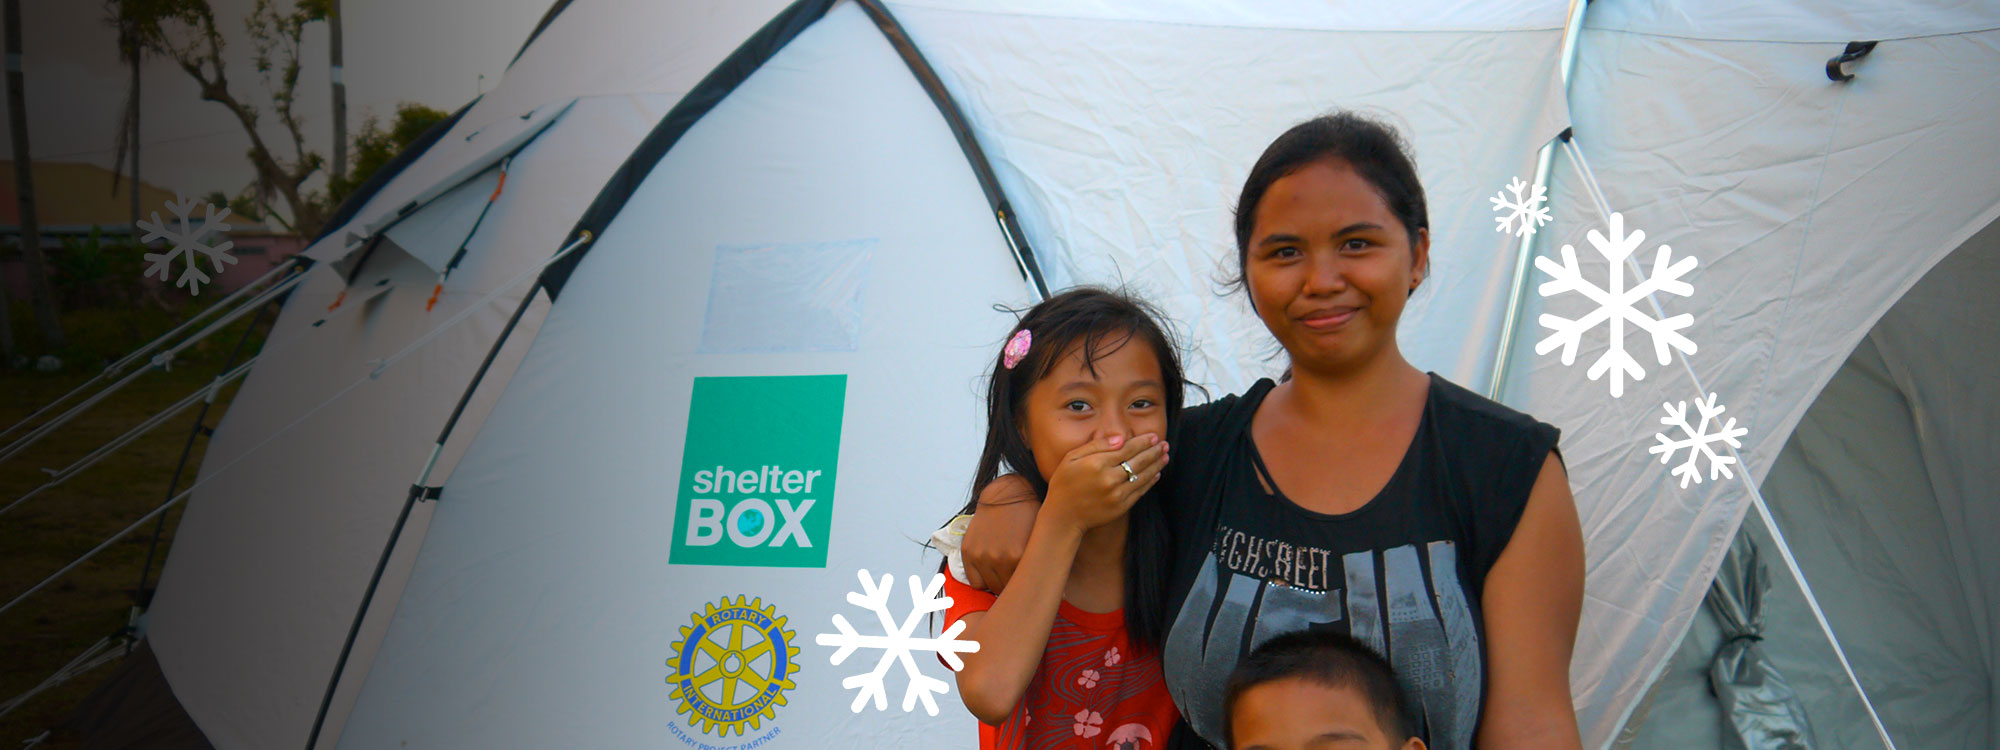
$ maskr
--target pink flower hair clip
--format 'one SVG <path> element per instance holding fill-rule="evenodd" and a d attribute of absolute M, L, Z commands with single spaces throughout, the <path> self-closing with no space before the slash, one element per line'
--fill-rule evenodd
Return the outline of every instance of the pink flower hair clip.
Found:
<path fill-rule="evenodd" d="M 1032 336 L 1029 330 L 1021 329 L 1009 341 L 1003 351 L 1003 366 L 1010 370 L 1016 367 L 1029 351 L 1032 344 Z"/>

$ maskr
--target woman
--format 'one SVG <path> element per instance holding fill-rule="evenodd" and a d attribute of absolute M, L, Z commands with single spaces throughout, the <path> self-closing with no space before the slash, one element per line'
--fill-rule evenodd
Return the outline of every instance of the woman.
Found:
<path fill-rule="evenodd" d="M 1174 698 L 1185 716 L 1172 745 L 1222 744 L 1221 698 L 1226 678 L 1241 654 L 1278 633 L 1309 627 L 1337 628 L 1384 652 L 1410 692 L 1427 745 L 1446 749 L 1579 748 L 1580 740 L 1569 693 L 1568 668 L 1582 600 L 1583 552 L 1579 522 L 1556 447 L 1557 430 L 1408 364 L 1397 345 L 1396 322 L 1428 270 L 1428 219 L 1415 168 L 1394 130 L 1350 112 L 1302 122 L 1272 142 L 1246 178 L 1235 219 L 1241 287 L 1291 362 L 1284 382 L 1261 381 L 1244 393 L 1187 410 L 1162 489 L 1172 537 L 1164 660 Z M 967 567 L 984 581 L 1002 585 L 1033 523 L 1034 503 L 982 504 L 964 546 Z"/>

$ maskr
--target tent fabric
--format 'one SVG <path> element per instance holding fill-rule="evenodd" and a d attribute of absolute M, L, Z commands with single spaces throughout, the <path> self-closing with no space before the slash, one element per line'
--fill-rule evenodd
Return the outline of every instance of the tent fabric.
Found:
<path fill-rule="evenodd" d="M 563 115 L 570 103 L 566 101 L 533 109 L 517 118 L 505 119 L 454 138 L 449 148 L 429 148 L 406 169 L 409 178 L 389 182 L 368 199 L 345 227 L 335 234 L 341 240 L 333 242 L 315 242 L 304 254 L 319 262 L 340 262 L 361 245 L 351 240 L 372 236 L 398 222 L 419 208 L 485 173 L 529 142 Z"/>
<path fill-rule="evenodd" d="M 850 3 L 809 28 L 758 70 L 665 154 L 571 278 L 516 376 L 445 491 L 392 627 L 341 738 L 341 747 L 643 746 L 677 742 L 665 662 L 681 626 L 725 596 L 746 595 L 775 610 L 802 643 L 840 607 L 857 569 L 916 570 L 927 532 L 941 520 L 922 510 L 966 491 L 962 465 L 928 456 L 974 454 L 979 436 L 961 428 L 980 413 L 970 385 L 1013 321 L 993 303 L 1021 304 L 1028 294 L 960 150 L 934 105 L 871 21 Z M 671 567 L 669 546 L 694 377 L 820 375 L 843 372 L 837 485 L 825 502 L 830 536 L 808 540 L 827 555 L 824 567 Z M 860 335 L 850 351 L 698 354 L 716 258 L 741 250 L 854 253 L 857 240 L 866 247 Z M 803 650 L 781 721 L 764 723 L 737 742 L 782 729 L 780 745 L 913 746 L 970 726 L 961 714 L 898 716 L 894 723 L 851 712 L 841 671 Z M 812 289 L 772 289 L 772 300 L 810 297 Z M 760 424 L 756 432 L 785 433 L 785 424 Z"/>
<path fill-rule="evenodd" d="M 320 233 L 309 245 L 316 246 L 335 235 L 388 183 L 399 178 L 408 165 L 423 155 L 470 110 L 474 101 L 453 112 L 445 119 L 434 124 L 380 168 L 350 194 L 329 216 Z M 325 248 L 308 247 L 325 253 Z"/>
<path fill-rule="evenodd" d="M 1747 41 L 1817 43 L 1869 40 L 1901 40 L 2000 29 L 2000 6 L 1962 0 L 1910 0 L 1902 2 L 1878 2 L 1874 0 L 1762 0 L 1753 4 L 1724 0 L 1690 0 L 1686 2 L 1622 2 L 1593 4 L 1586 15 L 1587 28 L 1716 41 Z"/>
<path fill-rule="evenodd" d="M 501 165 L 495 163 L 485 171 L 464 181 L 456 187 L 438 197 L 433 205 L 386 229 L 384 236 L 429 268 L 442 273 L 463 241 L 472 236 L 482 213 L 490 213 L 487 209 L 490 203 L 497 201 L 496 189 L 502 189 Z"/>
<path fill-rule="evenodd" d="M 1152 2 L 1131 2 L 1120 0 L 1007 0 L 999 3 L 980 0 L 895 0 L 899 15 L 914 8 L 1022 16 L 1190 26 L 1387 32 L 1560 31 L 1565 25 L 1567 3 L 1536 0 L 1500 0 L 1488 3 L 1475 0 L 1422 0 L 1389 5 L 1351 0 L 1264 0 L 1260 2 L 1216 2 L 1209 0 L 1156 0 Z"/>
<path fill-rule="evenodd" d="M 2000 213 L 2000 170 L 1964 168 L 1966 163 L 1993 163 L 1989 132 L 2000 119 L 2000 78 L 1947 72 L 2000 70 L 2000 32 L 1975 32 L 1882 44 L 1845 85 L 1826 80 L 1823 63 L 1844 45 L 1707 40 L 1638 31 L 1585 29 L 1569 94 L 1577 141 L 1626 226 L 1646 231 L 1644 259 L 1661 244 L 1699 259 L 1691 297 L 1662 296 L 1665 315 L 1694 314 L 1688 335 L 1702 347 L 1683 364 L 1647 365 L 1648 379 L 1627 384 L 1623 399 L 1578 396 L 1606 389 L 1583 372 L 1605 345 L 1587 339 L 1576 368 L 1533 353 L 1533 343 L 1547 332 L 1533 322 L 1543 313 L 1578 318 L 1590 307 L 1579 295 L 1529 298 L 1505 401 L 1565 429 L 1564 449 L 1588 544 L 1586 604 L 1571 679 L 1587 740 L 1608 741 L 1676 647 L 1750 502 L 1748 490 L 1762 478 L 1818 391 L 1874 323 L 1928 269 Z M 1662 428 L 1663 404 L 1701 398 L 1715 392 L 1746 434 L 1738 479 L 1680 487 L 1667 465 L 1644 452 Z M 1572 244 L 1588 279 L 1608 274 L 1584 234 L 1603 225 L 1566 163 L 1554 171 L 1555 220 L 1539 240 L 1542 254 Z"/>
<path fill-rule="evenodd" d="M 1501 33 L 1443 31 L 1401 34 L 1259 27 L 1260 10 L 1230 6 L 1244 21 L 1195 25 L 1188 16 L 1160 16 L 1169 6 L 1121 6 L 1134 20 L 1038 15 L 1048 4 L 1024 2 L 1025 11 L 939 9 L 945 2 L 889 4 L 965 110 L 1017 211 L 1051 288 L 1087 283 L 1128 286 L 1164 307 L 1195 347 L 1187 361 L 1191 378 L 1219 394 L 1238 391 L 1282 368 L 1269 337 L 1240 295 L 1227 293 L 1221 280 L 1236 271 L 1230 214 L 1244 175 L 1267 143 L 1292 124 L 1340 106 L 1388 116 L 1410 138 L 1431 209 L 1433 274 L 1405 314 L 1401 340 L 1412 361 L 1462 383 L 1481 383 L 1492 362 L 1513 268 L 1515 238 L 1495 232 L 1488 198 L 1513 178 L 1532 179 L 1536 150 L 1566 126 L 1559 78 L 1560 12 L 1533 17 L 1535 29 Z"/>
<path fill-rule="evenodd" d="M 2000 405 L 1994 404 L 2000 307 L 1989 291 L 2000 279 L 2000 224 L 1990 225 L 1935 267 L 1872 328 L 1820 394 L 1772 467 L 1763 489 L 1809 580 L 1822 583 L 1815 590 L 1898 748 L 1991 747 L 2000 742 L 1992 644 L 1994 559 L 1979 535 L 2000 525 L 1993 489 L 1998 481 L 1988 442 L 2000 427 Z M 1854 720 L 1861 706 L 1788 577 L 1779 576 L 1767 603 L 1768 637 L 1760 644 L 1797 688 L 1816 732 L 1827 747 L 1871 747 L 1879 744 L 1867 723 Z M 1702 615 L 1654 691 L 1644 718 L 1636 716 L 1629 747 L 1640 750 L 1713 746 L 1716 706 L 1697 674 L 1719 640 L 1711 618 Z M 1742 531 L 1768 548 L 1768 536 L 1754 519 Z"/>
<path fill-rule="evenodd" d="M 118 666 L 115 672 L 76 707 L 65 724 L 81 736 L 80 746 L 86 750 L 113 750 L 125 748 L 147 748 L 151 750 L 214 750 L 200 729 L 175 700 L 148 642 L 142 639 Z"/>
<path fill-rule="evenodd" d="M 1770 585 L 1770 572 L 1754 543 L 1740 533 L 1709 591 L 1703 610 L 1717 618 L 1724 644 L 1716 650 L 1709 667 L 1710 685 L 1723 707 L 1724 741 L 1720 746 L 1728 750 L 1812 750 L 1817 745 L 1803 705 L 1785 677 L 1759 646 L 1766 634 L 1764 599 Z"/>
<path fill-rule="evenodd" d="M 376 368 L 372 361 L 394 353 L 555 251 L 564 232 L 601 180 L 666 109 L 656 96 L 608 96 L 579 101 L 514 159 L 507 186 L 432 310 L 425 310 L 439 271 L 418 256 L 447 259 L 465 235 L 457 231 L 394 233 L 360 267 L 351 287 L 332 265 L 315 266 L 278 319 L 262 355 L 213 438 L 203 466 L 218 467 L 249 457 L 220 475 L 206 469 L 170 550 L 152 613 L 154 648 L 176 696 L 219 748 L 289 747 L 304 741 L 358 602 L 407 491 L 439 430 L 527 286 L 507 292 L 431 343 L 412 362 L 385 372 L 321 410 L 312 411 Z M 417 545 L 396 552 L 334 708 L 342 712 L 359 685 Z M 517 343 L 503 353 L 489 382 L 502 385 L 540 321 L 545 301 L 525 321 Z M 469 437 L 499 391 L 483 388 L 461 425 Z M 436 477 L 442 479 L 464 449 L 463 440 L 449 446 Z M 407 539 L 419 540 L 431 505 L 413 513 Z M 458 217 L 454 195 L 434 206 L 443 216 Z M 342 310 L 326 311 L 346 291 Z M 465 200 L 484 202 L 491 187 Z"/>
<path fill-rule="evenodd" d="M 1600 3 L 1589 8 L 1567 97 L 1559 75 L 1563 2 L 1372 4 L 908 0 L 888 4 L 964 112 L 1052 286 L 1122 284 L 1162 305 L 1194 348 L 1189 375 L 1219 395 L 1283 367 L 1260 324 L 1222 282 L 1235 266 L 1228 210 L 1256 153 L 1289 124 L 1338 106 L 1385 115 L 1410 137 L 1432 209 L 1432 274 L 1407 310 L 1399 340 L 1415 364 L 1475 387 L 1510 345 L 1507 403 L 1557 425 L 1588 541 L 1586 606 L 1571 677 L 1586 747 L 1607 745 L 1681 650 L 1718 645 L 1696 612 L 1759 484 L 1782 516 L 1787 444 L 1864 335 L 1933 266 L 2000 215 L 2000 180 L 1990 135 L 2000 115 L 2000 24 L 1956 5 Z M 949 129 L 880 33 L 853 3 L 840 4 L 719 103 L 639 179 L 554 304 L 536 310 L 482 396 L 500 398 L 438 502 L 398 553 L 329 723 L 348 747 L 716 743 L 670 710 L 663 660 L 680 626 L 726 594 L 758 594 L 807 634 L 841 607 L 855 570 L 923 570 L 914 545 L 955 506 L 976 449 L 976 377 L 1009 321 L 989 305 L 1025 301 L 1025 288 Z M 236 410 L 276 416 L 226 420 L 209 458 L 238 456 L 379 356 L 420 334 L 436 245 L 480 196 L 455 178 L 490 168 L 496 143 L 547 116 L 445 296 L 457 304 L 553 251 L 641 136 L 784 4 L 577 2 L 549 21 L 501 83 L 327 243 L 383 224 L 416 196 L 444 196 L 391 231 L 354 286 L 394 285 L 304 348 L 278 335 Z M 267 447 L 272 478 L 221 481 L 205 511 L 198 493 L 169 566 L 154 636 L 174 693 L 220 748 L 282 746 L 303 734 L 358 592 L 431 433 L 381 438 L 379 425 L 422 423 L 429 407 L 448 409 L 515 300 L 499 300 L 458 338 L 441 339 L 416 373 L 386 376 L 352 413 L 321 415 Z M 1518 240 L 1494 231 L 1489 196 L 1534 171 L 1536 150 L 1569 125 L 1615 210 L 1656 244 L 1699 258 L 1692 298 L 1662 297 L 1666 314 L 1694 313 L 1699 353 L 1649 372 L 1622 397 L 1534 350 L 1538 314 L 1582 315 L 1580 297 L 1528 295 L 1512 342 L 1502 340 Z M 672 565 L 675 487 L 696 376 L 847 373 L 840 496 L 825 569 Z M 1949 653 L 1991 716 L 1997 554 L 1967 535 L 2000 522 L 1983 469 L 1925 459 L 1944 548 L 1899 536 L 1880 546 L 1913 580 L 1953 582 L 1914 598 L 1892 587 L 1815 587 L 1884 715 L 1911 710 L 1890 732 L 1980 747 L 1975 705 L 1924 708 L 1842 622 L 1887 597 L 1947 626 L 1920 659 Z M 822 650 L 805 643 L 800 681 L 771 729 L 839 745 L 970 733 L 969 719 L 856 716 Z M 1748 431 L 1738 477 L 1683 487 L 1647 453 L 1665 403 L 1695 399 L 1713 390 Z M 1769 648 L 1837 747 L 1871 745 L 1872 731 L 1823 640 Z M 1605 224 L 1560 155 L 1538 253 L 1577 246 L 1587 277 L 1606 275 L 1584 234 Z M 704 335 L 731 321 L 781 321 L 860 309 L 857 325 L 831 315 L 760 352 L 699 352 Z M 279 329 L 302 334 L 344 287 L 324 266 L 294 296 Z M 1917 419 L 1927 457 L 1982 444 L 1995 422 Z M 1826 80 L 1824 61 L 1856 38 L 1886 39 L 1844 84 Z M 1971 414 L 1988 384 L 1925 386 L 1924 403 Z M 771 258 L 841 269 L 846 283 L 802 290 Z M 1643 707 L 1651 729 L 1690 704 L 1661 687 Z M 717 312 L 711 291 L 721 281 L 768 294 Z M 1772 632 L 1816 633 L 1799 609 L 1774 606 Z M 1888 373 L 1905 364 L 1898 342 L 1872 340 Z M 274 518 L 273 496 L 289 497 L 310 527 Z M 245 604 L 272 595 L 270 609 L 302 614 L 283 624 Z M 1773 602 L 1797 602 L 1786 576 L 1776 576 Z M 1818 566 L 1808 522 L 1800 561 Z"/>

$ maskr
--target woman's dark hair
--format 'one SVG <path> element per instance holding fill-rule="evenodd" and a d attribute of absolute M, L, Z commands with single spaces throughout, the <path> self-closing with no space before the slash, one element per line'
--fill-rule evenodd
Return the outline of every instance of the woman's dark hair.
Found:
<path fill-rule="evenodd" d="M 1239 260 L 1233 284 L 1242 287 L 1247 277 L 1247 258 L 1257 207 L 1273 183 L 1311 164 L 1330 159 L 1345 162 L 1383 197 L 1393 215 L 1404 225 L 1413 246 L 1420 230 L 1428 230 L 1426 199 L 1407 144 L 1392 126 L 1352 111 L 1338 111 L 1298 123 L 1274 140 L 1257 160 L 1247 176 L 1235 210 L 1234 228 Z"/>
<path fill-rule="evenodd" d="M 1375 715 L 1376 722 L 1393 745 L 1399 745 L 1414 735 L 1407 700 L 1390 663 L 1370 647 L 1347 635 L 1329 629 L 1294 631 L 1279 635 L 1258 646 L 1235 667 L 1224 689 L 1225 741 L 1231 749 L 1236 746 L 1233 730 L 1233 710 L 1245 692 L 1257 686 L 1286 679 L 1297 679 L 1330 688 L 1348 688 L 1358 692 Z"/>
<path fill-rule="evenodd" d="M 1177 424 L 1185 396 L 1185 382 L 1178 349 L 1160 321 L 1165 318 L 1151 305 L 1128 294 L 1092 287 L 1080 287 L 1057 294 L 1028 310 L 1008 336 L 1027 329 L 1033 345 L 1013 368 L 1005 367 L 1004 352 L 997 349 L 989 379 L 987 402 L 988 430 L 968 502 L 959 514 L 973 514 L 983 491 L 1005 471 L 1017 474 L 1031 485 L 1037 497 L 1045 497 L 1048 487 L 1026 440 L 1022 416 L 1028 392 L 1073 350 L 1080 352 L 1086 369 L 1095 375 L 1095 363 L 1136 339 L 1151 346 L 1159 360 L 1169 432 Z M 1164 634 L 1166 574 L 1162 550 L 1166 549 L 1166 526 L 1158 500 L 1150 494 L 1136 502 L 1129 513 L 1126 548 L 1125 617 L 1132 640 L 1142 646 L 1156 649 Z"/>

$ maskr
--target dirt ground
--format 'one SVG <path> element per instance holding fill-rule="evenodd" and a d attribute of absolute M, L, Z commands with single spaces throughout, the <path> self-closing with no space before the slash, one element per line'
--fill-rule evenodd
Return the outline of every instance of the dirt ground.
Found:
<path fill-rule="evenodd" d="M 185 448 L 190 448 L 178 486 L 193 483 L 206 443 L 205 437 L 189 438 L 201 409 L 198 403 L 65 482 L 45 489 L 13 509 L 0 512 L 0 606 L 130 526 L 169 498 L 168 489 Z M 178 505 L 164 515 L 164 524 L 148 521 L 94 557 L 0 615 L 0 703 L 29 691 L 102 638 L 119 633 L 132 617 L 149 551 L 156 552 L 146 586 L 156 585 L 181 509 Z M 19 454 L 0 461 L 0 508 L 50 482 L 51 476 L 189 394 L 207 386 L 224 365 L 256 316 L 248 316 L 179 355 L 169 371 L 151 370 Z M 187 304 L 179 310 L 76 310 L 63 315 L 70 345 L 58 353 L 66 365 L 58 373 L 0 365 L 0 431 L 14 426 L 38 409 L 102 372 L 107 364 L 171 328 L 201 308 Z M 113 673 L 115 661 L 42 693 L 0 720 L 0 747 L 13 747 L 55 728 L 39 748 L 77 748 L 77 735 L 59 728 L 76 705 Z M 36 358 L 39 343 L 27 305 L 16 303 L 10 315 L 22 352 Z M 213 428 L 236 389 L 226 387 L 202 422 Z M 269 315 L 244 344 L 244 356 L 255 354 Z M 25 426 L 0 436 L 0 453 L 30 430 Z M 57 413 L 82 399 L 72 397 Z"/>

